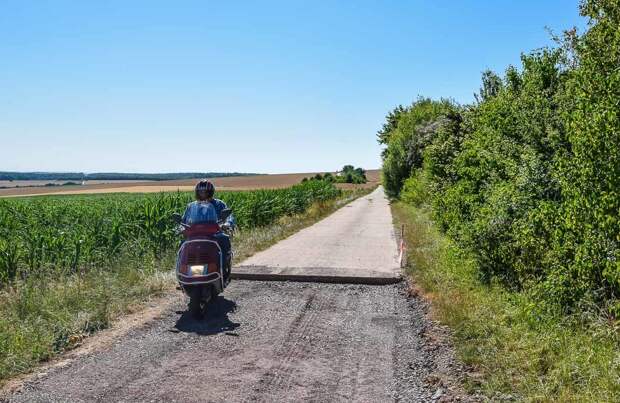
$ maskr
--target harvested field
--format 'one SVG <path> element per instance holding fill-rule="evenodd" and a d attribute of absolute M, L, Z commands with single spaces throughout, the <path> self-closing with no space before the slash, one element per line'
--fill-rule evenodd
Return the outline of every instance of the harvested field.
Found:
<path fill-rule="evenodd" d="M 0 189 L 0 197 L 35 196 L 53 194 L 57 195 L 72 194 L 117 193 L 145 193 L 192 190 L 196 182 L 195 178 L 187 180 L 161 181 L 128 182 L 122 181 L 111 183 L 86 184 L 81 186 L 43 187 L 25 187 L 5 189 Z M 300 182 L 303 178 L 315 175 L 315 173 L 294 173 L 290 174 L 281 174 L 246 176 L 209 178 L 219 190 L 229 190 L 273 189 L 289 187 Z M 347 189 L 376 186 L 380 180 L 380 170 L 367 170 L 368 183 L 363 185 L 338 184 L 338 187 Z"/>
<path fill-rule="evenodd" d="M 11 181 L 7 180 L 0 180 L 0 188 L 34 187 L 40 187 L 48 185 L 51 186 L 60 186 L 66 183 L 71 182 L 78 183 L 82 181 L 76 180 L 15 180 Z M 136 183 L 141 183 L 146 182 L 143 180 L 88 180 L 84 181 L 84 185 L 113 184 Z"/>

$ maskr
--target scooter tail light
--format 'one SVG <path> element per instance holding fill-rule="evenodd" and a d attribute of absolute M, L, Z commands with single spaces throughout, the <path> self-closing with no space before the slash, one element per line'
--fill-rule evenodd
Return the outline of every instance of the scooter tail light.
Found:
<path fill-rule="evenodd" d="M 179 265 L 179 272 L 183 274 L 188 275 L 189 273 L 189 266 L 184 264 L 180 264 L 182 265 Z"/>

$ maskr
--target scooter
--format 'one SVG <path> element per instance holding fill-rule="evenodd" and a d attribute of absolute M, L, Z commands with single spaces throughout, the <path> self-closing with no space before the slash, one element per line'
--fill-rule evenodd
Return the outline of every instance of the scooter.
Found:
<path fill-rule="evenodd" d="M 180 226 L 179 230 L 183 235 L 185 239 L 178 251 L 176 262 L 176 276 L 180 287 L 189 298 L 189 310 L 194 319 L 203 319 L 208 303 L 224 290 L 230 281 L 231 256 L 223 256 L 222 252 L 213 235 L 223 230 L 221 226 L 232 212 L 229 208 L 222 211 L 218 223 L 203 223 L 190 225 L 182 223 L 182 217 L 178 214 L 173 214 L 172 218 Z"/>

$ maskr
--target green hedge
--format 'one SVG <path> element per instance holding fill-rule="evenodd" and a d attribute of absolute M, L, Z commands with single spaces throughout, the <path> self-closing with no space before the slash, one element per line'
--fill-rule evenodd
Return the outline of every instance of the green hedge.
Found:
<path fill-rule="evenodd" d="M 420 99 L 407 108 L 399 107 L 389 114 L 379 137 L 386 146 L 383 156 L 384 184 L 389 195 L 416 204 L 426 201 L 431 205 L 434 219 L 445 232 L 475 255 L 481 280 L 499 281 L 509 288 L 530 292 L 551 306 L 568 310 L 595 303 L 615 315 L 620 313 L 620 131 L 620 4 L 611 0 L 582 2 L 581 13 L 589 19 L 589 29 L 582 36 L 568 30 L 558 48 L 544 49 L 522 55 L 520 69 L 510 66 L 502 77 L 490 72 L 484 73 L 482 87 L 475 104 L 459 105 L 443 100 Z"/>

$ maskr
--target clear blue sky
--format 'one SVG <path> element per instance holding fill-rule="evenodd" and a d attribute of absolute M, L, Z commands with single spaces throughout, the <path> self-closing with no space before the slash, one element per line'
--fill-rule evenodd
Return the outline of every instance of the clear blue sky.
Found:
<path fill-rule="evenodd" d="M 301 172 L 336 169 L 347 163 L 368 168 L 380 167 L 379 148 L 374 137 L 387 111 L 398 104 L 408 104 L 419 95 L 453 98 L 461 103 L 470 102 L 479 86 L 481 71 L 488 68 L 501 72 L 510 64 L 518 64 L 520 52 L 551 44 L 545 26 L 557 32 L 585 22 L 578 14 L 578 0 L 466 1 L 205 1 L 50 1 L 4 0 L 0 16 L 0 170 L 176 172 L 187 171 Z"/>

